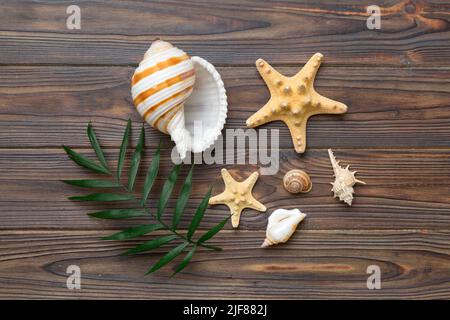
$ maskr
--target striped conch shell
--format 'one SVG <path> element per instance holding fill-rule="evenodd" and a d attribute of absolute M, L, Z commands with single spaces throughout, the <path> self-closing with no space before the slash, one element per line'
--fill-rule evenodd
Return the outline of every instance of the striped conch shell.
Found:
<path fill-rule="evenodd" d="M 298 209 L 278 209 L 273 212 L 269 218 L 266 233 L 266 238 L 261 246 L 262 248 L 277 244 L 286 242 L 292 236 L 296 229 L 298 224 L 307 216 Z"/>
<path fill-rule="evenodd" d="M 207 149 L 219 136 L 225 122 L 227 110 L 227 100 L 224 86 L 219 74 L 210 63 L 199 57 L 189 57 L 185 52 L 162 40 L 155 40 L 147 51 L 132 77 L 132 98 L 137 109 L 146 122 L 158 130 L 171 136 L 176 145 L 178 153 L 182 159 L 186 157 L 187 152 L 201 152 Z"/>

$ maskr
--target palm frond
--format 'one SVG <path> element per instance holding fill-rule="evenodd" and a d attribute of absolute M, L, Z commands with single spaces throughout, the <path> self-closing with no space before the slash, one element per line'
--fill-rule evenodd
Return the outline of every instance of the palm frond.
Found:
<path fill-rule="evenodd" d="M 91 123 L 89 123 L 87 127 L 87 134 L 90 141 L 91 145 L 95 152 L 100 163 L 103 168 L 109 172 L 108 166 L 107 164 L 102 150 L 97 139 L 95 132 L 92 127 Z"/>
<path fill-rule="evenodd" d="M 193 170 L 194 166 L 192 166 L 186 178 L 176 203 L 175 209 L 172 220 L 172 229 L 176 229 L 183 213 L 191 192 L 192 186 L 192 178 Z"/>
<path fill-rule="evenodd" d="M 161 141 L 158 146 L 158 148 L 153 157 L 152 160 L 151 164 L 147 172 L 146 178 L 144 184 L 142 202 L 141 200 L 141 205 L 145 207 L 150 192 L 152 188 L 158 174 L 160 161 L 160 155 Z"/>
<path fill-rule="evenodd" d="M 188 229 L 187 238 L 190 240 L 194 234 L 198 227 L 203 217 L 207 207 L 211 194 L 211 189 L 212 191 L 211 187 L 200 204 L 196 211 L 194 216 Z"/>
<path fill-rule="evenodd" d="M 126 129 L 125 129 L 120 149 L 119 154 L 119 156 L 117 164 L 117 169 L 116 176 L 117 180 L 120 180 L 122 172 L 124 160 L 125 159 L 128 142 L 131 131 L 131 119 L 128 119 Z"/>
<path fill-rule="evenodd" d="M 87 134 L 97 157 L 99 164 L 67 147 L 63 146 L 70 159 L 82 167 L 94 172 L 109 175 L 110 179 L 106 180 L 95 179 L 63 180 L 65 184 L 85 188 L 113 188 L 114 193 L 97 192 L 86 195 L 69 197 L 70 200 L 80 201 L 111 202 L 126 201 L 134 204 L 131 208 L 123 209 L 111 209 L 89 213 L 92 218 L 117 220 L 128 219 L 145 216 L 153 219 L 155 223 L 148 223 L 129 228 L 123 230 L 102 238 L 104 240 L 114 240 L 118 241 L 136 238 L 156 233 L 156 237 L 141 243 L 129 249 L 123 255 L 130 255 L 149 251 L 167 245 L 172 246 L 171 242 L 175 240 L 178 244 L 171 249 L 148 270 L 147 274 L 154 272 L 168 264 L 186 250 L 187 254 L 176 268 L 172 276 L 184 269 L 192 259 L 198 247 L 214 250 L 220 250 L 220 248 L 204 243 L 218 233 L 224 226 L 229 218 L 224 220 L 206 232 L 196 241 L 192 239 L 199 226 L 207 208 L 209 199 L 211 195 L 211 188 L 207 193 L 196 210 L 187 231 L 186 236 L 177 229 L 184 212 L 191 193 L 192 187 L 193 165 L 190 169 L 184 181 L 177 199 L 170 226 L 162 220 L 162 216 L 174 189 L 180 172 L 180 165 L 175 165 L 172 169 L 163 185 L 156 207 L 156 213 L 151 213 L 146 205 L 152 188 L 155 184 L 159 171 L 161 152 L 161 142 L 153 157 L 145 178 L 143 188 L 140 193 L 141 199 L 137 198 L 133 192 L 142 156 L 145 146 L 145 130 L 142 126 L 137 144 L 132 156 L 130 168 L 128 174 L 128 181 L 126 185 L 121 182 L 121 178 L 131 133 L 131 120 L 128 120 L 121 143 L 116 172 L 112 173 L 109 168 L 92 125 L 88 123 Z M 166 235 L 161 235 L 162 231 Z"/>
<path fill-rule="evenodd" d="M 144 148 L 144 144 L 145 136 L 144 126 L 142 126 L 137 146 L 132 157 L 131 165 L 129 173 L 128 182 L 128 189 L 129 191 L 133 191 L 135 181 L 139 167 L 140 162 Z"/>
<path fill-rule="evenodd" d="M 171 250 L 150 268 L 146 274 L 148 274 L 156 271 L 170 262 L 175 258 L 182 253 L 182 252 L 189 244 L 188 242 L 184 242 Z"/>
<path fill-rule="evenodd" d="M 165 183 L 164 183 L 158 203 L 157 210 L 157 218 L 160 219 L 163 212 L 171 195 L 177 179 L 180 169 L 180 165 L 176 165 L 172 170 L 169 175 Z"/>
<path fill-rule="evenodd" d="M 164 224 L 163 226 L 160 222 L 155 224 L 142 225 L 135 227 L 129 228 L 117 233 L 101 238 L 104 240 L 124 240 L 133 238 L 145 235 L 151 232 L 158 230 L 165 229 Z"/>

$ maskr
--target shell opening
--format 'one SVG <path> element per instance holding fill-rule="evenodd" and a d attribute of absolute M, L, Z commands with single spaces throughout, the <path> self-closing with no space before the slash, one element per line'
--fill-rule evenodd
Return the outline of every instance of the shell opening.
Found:
<path fill-rule="evenodd" d="M 199 57 L 192 57 L 191 60 L 193 61 L 196 75 L 196 80 L 192 93 L 185 102 L 184 112 L 185 128 L 185 133 L 190 136 L 184 139 L 191 141 L 190 150 L 195 153 L 203 152 L 214 143 L 221 133 L 227 116 L 227 97 L 223 82 L 220 76 L 212 64 Z"/>

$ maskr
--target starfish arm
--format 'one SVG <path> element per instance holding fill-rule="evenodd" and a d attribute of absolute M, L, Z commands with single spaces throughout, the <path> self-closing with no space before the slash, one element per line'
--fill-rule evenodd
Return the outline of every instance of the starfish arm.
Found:
<path fill-rule="evenodd" d="M 222 204 L 226 204 L 226 202 L 230 200 L 227 194 L 227 192 L 222 192 L 222 193 L 210 198 L 208 203 L 211 205 Z"/>
<path fill-rule="evenodd" d="M 248 205 L 248 207 L 256 210 L 262 212 L 264 212 L 268 209 L 265 206 L 253 197 L 251 197 L 251 201 Z"/>
<path fill-rule="evenodd" d="M 285 119 L 285 122 L 289 129 L 294 147 L 297 153 L 304 153 L 306 146 L 306 128 L 309 115 L 305 114 L 302 118 L 289 119 Z"/>
<path fill-rule="evenodd" d="M 275 99 L 271 98 L 265 105 L 246 120 L 246 123 L 247 127 L 252 128 L 257 127 L 266 123 L 271 122 L 277 120 L 276 113 L 279 108 L 280 107 L 275 104 Z"/>
<path fill-rule="evenodd" d="M 256 62 L 256 67 L 267 86 L 268 87 L 271 94 L 274 92 L 277 85 L 282 83 L 281 82 L 286 78 L 284 76 L 277 71 L 268 63 L 264 60 L 260 58 Z"/>
<path fill-rule="evenodd" d="M 234 178 L 231 175 L 227 169 L 223 168 L 221 170 L 221 174 L 225 184 L 225 188 L 234 182 L 235 182 Z"/>
<path fill-rule="evenodd" d="M 321 114 L 342 114 L 346 112 L 348 108 L 345 104 L 322 96 L 316 92 L 313 95 L 314 106 L 310 110 L 310 115 Z"/>
<path fill-rule="evenodd" d="M 239 207 L 234 207 L 234 208 L 230 205 L 229 205 L 231 217 L 231 221 L 233 228 L 237 228 L 239 226 L 241 213 L 243 208 Z"/>
<path fill-rule="evenodd" d="M 258 172 L 254 172 L 243 182 L 242 183 L 246 191 L 247 190 L 248 192 L 252 192 L 251 191 L 257 180 L 259 176 L 259 174 Z"/>
<path fill-rule="evenodd" d="M 323 55 L 320 53 L 315 53 L 304 66 L 294 77 L 297 81 L 302 81 L 306 83 L 308 86 L 308 84 L 312 84 L 323 59 Z"/>

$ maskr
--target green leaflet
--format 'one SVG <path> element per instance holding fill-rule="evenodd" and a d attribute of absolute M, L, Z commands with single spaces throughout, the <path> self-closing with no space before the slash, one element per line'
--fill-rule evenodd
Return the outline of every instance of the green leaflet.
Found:
<path fill-rule="evenodd" d="M 150 268 L 146 274 L 152 273 L 153 272 L 159 269 L 167 264 L 175 258 L 187 247 L 189 243 L 185 242 L 171 250 L 156 263 Z"/>
<path fill-rule="evenodd" d="M 208 205 L 208 204 L 211 194 L 212 187 L 209 190 L 202 201 L 197 209 L 189 227 L 187 235 L 187 238 L 190 240 L 198 227 L 204 215 L 204 213 Z"/>
<path fill-rule="evenodd" d="M 145 126 L 142 126 L 138 142 L 132 158 L 128 181 L 128 190 L 131 191 L 133 190 L 135 181 L 139 166 L 143 151 L 144 147 L 145 134 L 144 127 Z"/>
<path fill-rule="evenodd" d="M 214 236 L 221 230 L 222 230 L 225 225 L 230 218 L 231 217 L 227 217 L 218 224 L 211 229 L 205 233 L 198 239 L 197 243 L 200 244 L 204 243 L 205 242 Z"/>
<path fill-rule="evenodd" d="M 101 165 L 97 164 L 84 156 L 80 154 L 79 154 L 68 147 L 63 145 L 63 148 L 68 155 L 70 159 L 80 166 L 90 170 L 98 173 L 109 174 L 109 171 L 101 166 Z"/>
<path fill-rule="evenodd" d="M 186 178 L 183 186 L 177 201 L 176 204 L 175 211 L 173 215 L 172 224 L 172 229 L 176 229 L 183 213 L 191 192 L 192 184 L 192 178 L 193 170 L 194 166 L 192 165 L 190 170 Z"/>
<path fill-rule="evenodd" d="M 148 198 L 148 196 L 151 190 L 158 173 L 159 169 L 160 159 L 160 155 L 161 141 L 158 146 L 158 148 L 153 157 L 145 179 L 143 193 L 143 197 L 141 203 L 142 206 L 145 206 Z"/>
<path fill-rule="evenodd" d="M 153 231 L 160 230 L 165 228 L 162 224 L 158 223 L 154 224 L 142 225 L 124 230 L 120 232 L 102 238 L 102 240 L 124 240 L 142 236 L 149 233 Z"/>
<path fill-rule="evenodd" d="M 158 202 L 157 215 L 157 219 L 160 219 L 163 212 L 167 204 L 168 200 L 170 197 L 178 176 L 180 168 L 180 165 L 176 165 L 172 170 L 164 185 Z"/>
<path fill-rule="evenodd" d="M 183 260 L 178 266 L 171 276 L 172 277 L 185 268 L 191 260 L 197 248 L 197 246 L 194 246 L 187 254 Z"/>
<path fill-rule="evenodd" d="M 131 119 L 128 119 L 126 128 L 124 132 L 123 139 L 121 144 L 117 166 L 117 171 L 116 176 L 117 180 L 120 180 L 122 172 L 123 166 L 124 161 L 128 144 L 129 137 L 131 132 Z"/>
<path fill-rule="evenodd" d="M 152 250 L 172 241 L 178 237 L 177 235 L 166 235 L 168 236 L 164 236 L 156 238 L 138 245 L 135 247 L 130 249 L 124 253 L 123 254 L 123 255 L 127 255 L 134 254 L 146 251 Z"/>
<path fill-rule="evenodd" d="M 121 185 L 113 181 L 107 180 L 64 180 L 61 182 L 63 182 L 70 185 L 87 188 L 119 188 L 122 186 Z"/>
<path fill-rule="evenodd" d="M 93 129 L 91 125 L 91 123 L 89 123 L 87 127 L 87 134 L 89 138 L 91 145 L 95 152 L 100 163 L 103 167 L 103 168 L 109 172 L 108 166 L 104 157 L 103 151 L 102 150 L 98 142 L 97 138 Z"/>
<path fill-rule="evenodd" d="M 143 209 L 111 209 L 113 210 L 108 210 L 91 213 L 88 214 L 89 216 L 102 219 L 125 219 L 142 216 L 147 215 L 147 212 Z"/>
<path fill-rule="evenodd" d="M 133 195 L 129 194 L 125 194 L 103 193 L 94 193 L 84 196 L 77 196 L 69 197 L 69 200 L 86 201 L 124 201 L 136 199 Z"/>

